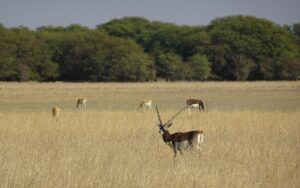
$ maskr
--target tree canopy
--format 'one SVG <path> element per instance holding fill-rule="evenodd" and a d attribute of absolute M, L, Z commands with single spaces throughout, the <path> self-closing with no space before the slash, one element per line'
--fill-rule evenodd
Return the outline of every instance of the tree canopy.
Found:
<path fill-rule="evenodd" d="M 7 28 L 0 23 L 0 81 L 26 81 L 30 80 L 43 81 L 136 81 L 146 81 L 161 78 L 168 80 L 288 80 L 299 79 L 300 73 L 300 24 L 296 23 L 291 26 L 279 26 L 268 20 L 249 16 L 238 15 L 214 19 L 208 26 L 194 26 L 178 25 L 157 21 L 151 21 L 141 17 L 125 17 L 121 19 L 114 19 L 104 24 L 98 25 L 96 29 L 92 29 L 76 24 L 65 27 L 42 26 L 34 31 L 22 26 L 15 28 Z"/>

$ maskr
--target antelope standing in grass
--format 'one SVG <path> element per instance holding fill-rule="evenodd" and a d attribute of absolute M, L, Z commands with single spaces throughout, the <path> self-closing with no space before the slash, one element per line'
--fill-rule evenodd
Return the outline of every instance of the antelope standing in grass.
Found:
<path fill-rule="evenodd" d="M 160 116 L 157 106 L 156 105 L 156 109 L 158 117 L 159 123 L 157 124 L 159 127 L 159 132 L 162 136 L 164 142 L 170 146 L 173 150 L 174 154 L 174 160 L 177 154 L 178 150 L 182 156 L 183 155 L 182 151 L 185 150 L 191 149 L 195 149 L 200 150 L 200 146 L 203 141 L 203 130 L 195 130 L 187 132 L 177 132 L 172 134 L 171 135 L 167 129 L 172 125 L 174 118 L 178 115 L 184 110 L 185 110 L 185 107 L 175 114 L 171 119 L 166 122 L 168 123 L 163 123 L 163 122 Z"/>
<path fill-rule="evenodd" d="M 79 98 L 77 101 L 76 107 L 78 107 L 76 108 L 82 107 L 86 108 L 86 104 L 87 100 L 86 98 Z"/>
<path fill-rule="evenodd" d="M 139 105 L 138 110 L 139 112 L 143 109 L 144 112 L 146 109 L 152 110 L 152 100 L 144 100 L 146 101 L 141 101 Z"/>
<path fill-rule="evenodd" d="M 191 113 L 191 108 L 197 108 L 199 112 L 202 111 L 204 112 L 204 104 L 202 100 L 194 99 L 188 99 L 186 102 L 186 107 L 189 113 Z"/>
<path fill-rule="evenodd" d="M 58 117 L 60 113 L 61 109 L 60 108 L 55 106 L 55 107 L 52 108 L 52 112 L 53 118 Z"/>

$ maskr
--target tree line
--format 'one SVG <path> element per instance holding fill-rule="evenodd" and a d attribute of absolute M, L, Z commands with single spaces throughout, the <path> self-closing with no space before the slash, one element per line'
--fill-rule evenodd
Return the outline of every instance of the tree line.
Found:
<path fill-rule="evenodd" d="M 94 82 L 101 81 L 151 81 L 159 79 L 164 79 L 172 81 L 179 80 L 292 80 L 299 79 L 300 73 L 300 22 L 290 26 L 279 26 L 268 20 L 254 17 L 238 15 L 214 19 L 208 26 L 195 26 L 179 25 L 157 21 L 151 21 L 141 17 L 125 17 L 121 19 L 115 19 L 91 29 L 78 24 L 74 24 L 64 27 L 42 26 L 33 31 L 25 27 L 7 28 L 0 24 L 0 81 L 90 81 Z"/>

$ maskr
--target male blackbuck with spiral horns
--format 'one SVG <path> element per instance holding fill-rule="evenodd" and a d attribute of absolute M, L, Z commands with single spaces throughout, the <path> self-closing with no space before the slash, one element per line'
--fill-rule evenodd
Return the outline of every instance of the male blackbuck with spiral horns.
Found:
<path fill-rule="evenodd" d="M 186 107 L 189 113 L 191 112 L 191 108 L 198 108 L 199 113 L 201 110 L 204 112 L 204 104 L 202 100 L 194 99 L 188 99 L 186 102 Z"/>
<path fill-rule="evenodd" d="M 177 154 L 178 150 L 182 156 L 183 155 L 182 151 L 185 150 L 191 149 L 195 149 L 200 150 L 200 145 L 203 141 L 203 130 L 195 130 L 187 132 L 177 132 L 172 134 L 171 135 L 167 129 L 172 125 L 174 118 L 180 114 L 181 112 L 185 110 L 185 107 L 175 114 L 171 119 L 166 122 L 168 123 L 163 123 L 163 122 L 160 116 L 157 106 L 156 105 L 156 109 L 158 117 L 159 123 L 157 124 L 159 127 L 159 132 L 162 136 L 164 142 L 170 146 L 173 149 L 174 153 L 174 160 Z"/>

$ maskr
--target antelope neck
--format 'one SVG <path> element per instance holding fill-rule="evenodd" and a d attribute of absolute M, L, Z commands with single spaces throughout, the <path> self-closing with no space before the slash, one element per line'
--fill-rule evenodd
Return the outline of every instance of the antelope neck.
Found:
<path fill-rule="evenodd" d="M 170 142 L 171 140 L 169 132 L 168 132 L 166 129 L 162 135 L 164 142 Z"/>

